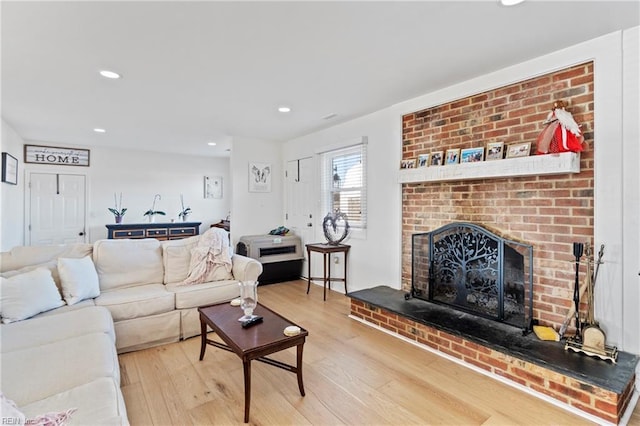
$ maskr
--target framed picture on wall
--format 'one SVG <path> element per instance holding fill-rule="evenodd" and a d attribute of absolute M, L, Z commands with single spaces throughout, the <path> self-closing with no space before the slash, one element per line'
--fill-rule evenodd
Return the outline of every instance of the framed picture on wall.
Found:
<path fill-rule="evenodd" d="M 18 165 L 18 160 L 10 154 L 3 152 L 2 155 L 2 182 L 9 183 L 7 184 L 17 185 Z"/>
<path fill-rule="evenodd" d="M 458 164 L 460 159 L 460 149 L 449 149 L 446 151 L 445 158 L 445 164 L 448 165 L 454 164 Z"/>
<path fill-rule="evenodd" d="M 222 176 L 204 176 L 204 199 L 222 199 Z"/>
<path fill-rule="evenodd" d="M 271 192 L 271 163 L 266 163 L 250 162 L 248 167 L 249 171 L 249 192 Z"/>
<path fill-rule="evenodd" d="M 504 142 L 488 142 L 486 148 L 486 160 L 496 160 L 504 158 Z"/>

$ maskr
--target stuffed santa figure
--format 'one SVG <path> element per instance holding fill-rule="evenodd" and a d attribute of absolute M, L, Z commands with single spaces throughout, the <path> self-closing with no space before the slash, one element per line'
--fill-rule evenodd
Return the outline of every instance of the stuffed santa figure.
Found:
<path fill-rule="evenodd" d="M 573 118 L 572 114 L 565 110 L 565 105 L 563 101 L 556 101 L 545 122 L 545 127 L 537 139 L 537 154 L 569 152 L 582 152 L 584 140 L 578 125 Z"/>

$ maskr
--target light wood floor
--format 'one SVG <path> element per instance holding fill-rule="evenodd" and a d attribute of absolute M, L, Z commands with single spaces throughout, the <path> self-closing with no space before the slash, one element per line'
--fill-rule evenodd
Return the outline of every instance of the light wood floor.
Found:
<path fill-rule="evenodd" d="M 348 318 L 350 299 L 336 292 L 329 292 L 326 303 L 322 301 L 322 287 L 313 286 L 309 295 L 305 295 L 306 281 L 296 281 L 259 287 L 259 301 L 308 330 L 310 334 L 304 348 L 304 383 L 307 397 L 300 397 L 295 374 L 258 362 L 252 363 L 252 393 L 250 423 L 257 425 L 282 425 L 295 424 L 334 425 L 342 424 L 359 425 L 564 425 L 591 424 L 584 419 L 508 386 Z M 244 402 L 242 365 L 238 357 L 231 353 L 208 346 L 204 361 L 198 361 L 200 341 L 198 337 L 181 342 L 121 355 L 122 388 L 131 425 L 211 425 L 242 424 Z M 295 365 L 295 348 L 272 357 Z M 640 425 L 640 408 L 636 407 L 630 424 Z"/>

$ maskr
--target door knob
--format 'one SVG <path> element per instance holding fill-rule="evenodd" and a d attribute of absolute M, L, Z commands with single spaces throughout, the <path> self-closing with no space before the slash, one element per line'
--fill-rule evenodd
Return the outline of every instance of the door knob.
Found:
<path fill-rule="evenodd" d="M 84 232 L 81 231 L 78 235 L 80 236 L 84 236 Z"/>
<path fill-rule="evenodd" d="M 312 227 L 312 223 L 310 222 L 308 223 L 307 224 L 308 227 Z"/>

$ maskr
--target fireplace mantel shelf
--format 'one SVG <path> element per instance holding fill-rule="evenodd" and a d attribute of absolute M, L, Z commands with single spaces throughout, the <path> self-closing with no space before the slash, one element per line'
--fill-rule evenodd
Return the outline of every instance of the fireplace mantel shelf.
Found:
<path fill-rule="evenodd" d="M 450 165 L 426 167 L 400 170 L 398 179 L 399 183 L 439 182 L 448 181 L 476 180 L 480 179 L 517 177 L 574 173 L 580 173 L 580 153 L 567 152 L 559 154 L 535 155 L 525 157 L 488 161 Z"/>

